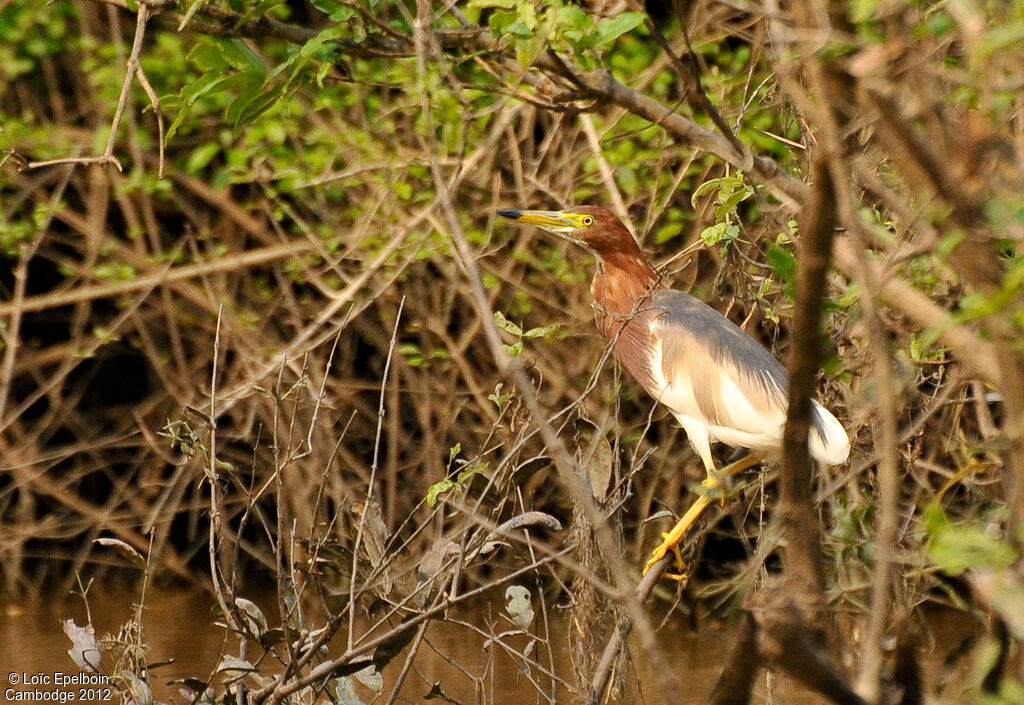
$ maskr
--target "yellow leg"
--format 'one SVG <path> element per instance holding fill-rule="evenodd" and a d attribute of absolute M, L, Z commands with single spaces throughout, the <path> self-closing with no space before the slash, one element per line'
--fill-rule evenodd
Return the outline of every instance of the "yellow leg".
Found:
<path fill-rule="evenodd" d="M 663 542 L 653 550 L 651 557 L 645 565 L 643 572 L 645 574 L 671 550 L 675 551 L 679 543 L 688 530 L 710 504 L 711 500 L 708 494 L 702 494 L 697 499 L 669 532 L 663 535 Z M 719 473 L 710 473 L 707 479 L 702 483 L 707 489 L 712 490 L 720 486 L 719 477 L 724 478 L 739 473 L 757 463 L 761 458 L 755 454 L 750 454 L 723 468 Z M 672 579 L 683 580 L 684 575 L 670 575 Z"/>
<path fill-rule="evenodd" d="M 644 567 L 643 574 L 645 574 L 666 555 L 669 550 L 676 548 L 688 529 L 699 517 L 709 505 L 710 501 L 708 495 L 701 495 L 671 530 L 663 535 L 663 542 L 654 549 L 650 558 Z"/>

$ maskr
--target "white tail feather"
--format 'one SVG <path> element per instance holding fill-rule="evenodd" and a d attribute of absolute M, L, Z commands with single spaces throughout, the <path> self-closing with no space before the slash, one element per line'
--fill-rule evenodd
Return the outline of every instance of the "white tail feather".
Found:
<path fill-rule="evenodd" d="M 850 448 L 850 440 L 844 428 L 832 414 L 815 400 L 813 403 L 817 418 L 812 425 L 809 441 L 809 449 L 811 454 L 816 460 L 831 465 L 841 464 L 848 459 Z"/>

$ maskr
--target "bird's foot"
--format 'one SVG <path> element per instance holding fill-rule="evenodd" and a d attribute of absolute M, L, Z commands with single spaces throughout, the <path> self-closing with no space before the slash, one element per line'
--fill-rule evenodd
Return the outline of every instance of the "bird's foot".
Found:
<path fill-rule="evenodd" d="M 728 500 L 740 494 L 744 484 L 735 482 L 735 477 L 751 468 L 761 461 L 761 456 L 751 453 L 719 469 L 712 468 L 708 471 L 708 475 L 702 483 L 701 493 L 707 495 L 711 500 L 719 499 L 719 505 L 724 508 Z"/>
<path fill-rule="evenodd" d="M 650 558 L 643 569 L 644 576 L 660 561 L 664 558 L 668 551 L 672 551 L 675 557 L 674 566 L 678 572 L 672 573 L 667 571 L 663 573 L 661 577 L 681 582 L 688 579 L 688 574 L 684 573 L 685 565 L 677 542 L 672 541 L 669 533 L 662 533 L 663 543 L 654 549 Z"/>
<path fill-rule="evenodd" d="M 665 572 L 662 577 L 681 582 L 688 579 L 688 575 L 685 571 L 686 565 L 683 559 L 678 543 L 673 543 L 670 548 L 674 555 L 674 566 L 677 572 L 675 573 Z M 668 533 L 663 533 L 663 540 L 670 538 Z"/>
<path fill-rule="evenodd" d="M 682 566 L 681 556 L 678 555 L 678 545 L 688 530 L 710 503 L 708 496 L 703 495 L 698 497 L 694 503 L 669 533 L 663 535 L 663 542 L 655 548 L 643 571 L 644 575 L 663 559 L 669 550 L 676 552 L 678 563 Z M 671 575 L 675 579 L 683 579 Z"/>
<path fill-rule="evenodd" d="M 682 573 L 683 565 L 677 546 L 691 526 L 711 503 L 717 500 L 724 506 L 730 495 L 725 480 L 738 472 L 750 467 L 760 460 L 757 456 L 750 455 L 730 464 L 719 471 L 710 466 L 707 478 L 702 483 L 702 488 L 697 499 L 669 533 L 663 535 L 663 541 L 652 553 L 643 570 L 645 575 L 666 556 L 670 549 L 676 556 L 676 564 L 681 574 L 665 576 L 677 580 L 682 580 L 687 577 Z"/>

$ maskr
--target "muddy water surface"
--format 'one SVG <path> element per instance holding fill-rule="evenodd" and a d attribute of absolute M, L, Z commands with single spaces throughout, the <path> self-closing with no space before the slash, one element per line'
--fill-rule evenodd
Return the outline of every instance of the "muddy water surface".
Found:
<path fill-rule="evenodd" d="M 404 685 L 398 702 L 422 703 L 433 688 L 461 705 L 546 702 L 538 696 L 536 682 L 550 696 L 551 682 L 536 668 L 525 670 L 507 652 L 529 648 L 529 638 L 517 634 L 485 646 L 486 637 L 475 629 L 500 633 L 511 628 L 496 612 L 501 605 L 483 605 L 462 617 L 468 626 L 436 623 L 427 631 L 427 638 Z M 201 591 L 162 591 L 151 593 L 144 615 L 144 640 L 150 647 L 148 662 L 174 661 L 153 671 L 151 682 L 157 701 L 185 703 L 173 681 L 187 677 L 207 680 L 224 653 L 238 654 L 238 642 L 213 625 L 213 599 Z M 11 673 L 17 679 L 51 677 L 57 672 L 72 674 L 78 671 L 66 652 L 70 645 L 60 623 L 72 617 L 81 625 L 88 621 L 81 599 L 53 597 L 31 602 L 1 603 L 0 628 L 0 696 L 10 687 Z M 686 703 L 705 703 L 720 669 L 719 659 L 726 653 L 731 640 L 730 627 L 707 627 L 695 633 L 681 619 L 669 623 L 658 635 L 665 662 L 673 668 Z M 135 593 L 92 590 L 90 604 L 97 635 L 115 634 L 129 615 Z M 551 665 L 562 678 L 571 679 L 567 640 L 576 637 L 567 633 L 567 624 L 553 609 L 554 619 L 548 621 L 551 649 L 534 643 L 532 654 L 544 667 Z M 806 705 L 823 702 L 786 679 L 760 675 L 755 703 Z M 640 658 L 630 664 L 640 691 L 625 694 L 625 701 L 656 705 L 665 701 L 652 668 Z M 401 656 L 384 670 L 385 696 L 403 667 Z M 256 601 L 270 614 L 275 614 L 273 595 Z M 566 688 L 556 690 L 556 702 L 572 702 Z M 373 693 L 362 691 L 363 700 L 369 702 Z M 36 686 L 18 685 L 15 690 L 26 690 Z"/>

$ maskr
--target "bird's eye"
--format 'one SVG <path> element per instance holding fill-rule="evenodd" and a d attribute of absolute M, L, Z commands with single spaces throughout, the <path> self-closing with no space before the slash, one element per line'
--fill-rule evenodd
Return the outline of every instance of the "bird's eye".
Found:
<path fill-rule="evenodd" d="M 582 218 L 580 222 L 584 226 L 591 226 L 594 222 L 594 217 L 587 215 Z"/>

